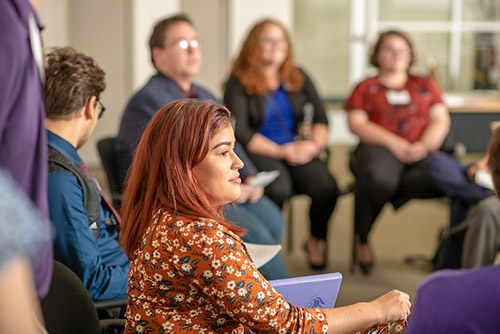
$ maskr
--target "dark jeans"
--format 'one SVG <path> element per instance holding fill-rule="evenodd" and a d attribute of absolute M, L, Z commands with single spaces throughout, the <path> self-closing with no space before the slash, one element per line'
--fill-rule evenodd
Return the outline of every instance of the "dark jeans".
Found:
<path fill-rule="evenodd" d="M 326 239 L 329 220 L 334 210 L 336 203 L 339 191 L 335 180 L 328 170 L 326 163 L 317 158 L 304 165 L 296 166 L 287 165 L 285 162 L 261 155 L 249 154 L 250 158 L 259 170 L 280 170 L 280 175 L 273 183 L 266 187 L 265 194 L 275 202 L 278 206 L 282 207 L 285 201 L 295 193 L 307 194 L 311 199 L 311 204 L 309 212 L 311 235 L 319 239 Z"/>
<path fill-rule="evenodd" d="M 424 166 L 430 178 L 436 187 L 446 196 L 451 198 L 450 228 L 458 225 L 464 220 L 469 207 L 486 197 L 490 194 L 490 191 L 468 180 L 466 173 L 467 167 L 460 165 L 457 160 L 446 154 L 442 153 L 436 153 L 427 158 Z M 437 269 L 448 268 L 461 268 L 461 263 L 463 239 L 450 239 L 444 241 L 436 266 Z"/>
<path fill-rule="evenodd" d="M 387 149 L 379 145 L 360 143 L 353 153 L 351 160 L 351 167 L 356 178 L 355 193 L 355 212 L 354 216 L 355 226 L 355 232 L 359 237 L 361 243 L 367 243 L 369 233 L 373 224 L 386 203 L 391 202 L 396 210 L 411 198 L 428 198 L 437 197 L 441 195 L 432 184 L 424 173 L 423 161 L 408 165 L 403 163 L 398 159 Z"/>

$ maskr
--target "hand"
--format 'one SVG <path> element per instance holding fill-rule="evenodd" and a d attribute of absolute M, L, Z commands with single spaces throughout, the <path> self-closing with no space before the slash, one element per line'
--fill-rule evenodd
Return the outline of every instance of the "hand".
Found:
<path fill-rule="evenodd" d="M 409 164 L 413 163 L 414 161 L 411 157 L 409 152 L 410 150 L 411 143 L 406 140 L 402 138 L 399 138 L 392 140 L 390 144 L 387 147 L 395 157 L 399 159 L 400 161 L 404 163 Z"/>
<path fill-rule="evenodd" d="M 380 323 L 385 323 L 402 319 L 406 320 L 410 313 L 411 303 L 409 299 L 409 295 L 397 290 L 393 290 L 369 303 L 374 307 L 374 311 L 379 314 Z"/>
<path fill-rule="evenodd" d="M 241 183 L 240 186 L 241 191 L 240 195 L 236 200 L 235 202 L 239 204 L 241 204 L 246 203 L 249 199 L 253 191 L 253 187 L 248 184 Z"/>
<path fill-rule="evenodd" d="M 469 167 L 466 172 L 469 180 L 474 182 L 476 173 L 478 170 L 482 170 L 489 171 L 488 162 L 489 155 L 488 157 L 488 155 L 486 156 Z"/>
<path fill-rule="evenodd" d="M 246 183 L 242 183 L 240 186 L 241 192 L 240 196 L 236 199 L 236 203 L 241 204 L 248 202 L 254 203 L 256 202 L 263 196 L 264 192 L 264 187 L 260 186 L 258 187 L 254 187 L 249 184 L 250 182 Z"/>
<path fill-rule="evenodd" d="M 305 164 L 309 162 L 317 156 L 320 152 L 320 147 L 317 143 L 312 140 L 306 140 L 302 141 L 298 141 L 290 143 L 283 145 L 284 159 L 291 165 L 301 165 Z"/>
<path fill-rule="evenodd" d="M 411 144 L 410 144 L 408 152 L 409 156 L 410 159 L 414 162 L 416 162 L 425 159 L 429 154 L 430 153 L 428 148 L 424 143 L 420 141 L 417 141 Z"/>
<path fill-rule="evenodd" d="M 479 169 L 477 165 L 475 164 L 473 165 L 471 165 L 468 169 L 467 167 L 466 173 L 469 181 L 473 181 L 475 180 L 475 176 L 478 169 Z"/>
<path fill-rule="evenodd" d="M 257 187 L 253 187 L 253 191 L 250 197 L 249 198 L 249 202 L 254 203 L 260 200 L 260 199 L 264 194 L 264 188 L 263 186 L 259 186 Z"/>

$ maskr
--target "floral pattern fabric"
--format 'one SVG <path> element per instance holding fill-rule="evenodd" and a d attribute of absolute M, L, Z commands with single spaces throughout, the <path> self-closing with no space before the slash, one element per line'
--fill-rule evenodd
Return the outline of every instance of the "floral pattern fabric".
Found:
<path fill-rule="evenodd" d="M 390 322 L 385 324 L 377 325 L 372 326 L 362 331 L 355 333 L 358 334 L 401 334 L 405 333 L 407 326 L 407 321 L 405 320 L 398 320 L 400 321 Z"/>
<path fill-rule="evenodd" d="M 167 209 L 160 209 L 147 229 L 131 263 L 129 277 L 128 304 L 126 314 L 126 333 L 244 333 L 244 327 L 256 333 L 327 333 L 327 321 L 325 313 L 320 309 L 311 309 L 299 308 L 285 301 L 257 270 L 240 238 L 223 226 L 210 219 L 192 220 L 185 217 L 175 215 Z"/>

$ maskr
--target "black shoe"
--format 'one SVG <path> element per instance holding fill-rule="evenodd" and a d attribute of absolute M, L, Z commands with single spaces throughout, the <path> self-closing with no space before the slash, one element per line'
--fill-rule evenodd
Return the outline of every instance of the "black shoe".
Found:
<path fill-rule="evenodd" d="M 324 241 L 325 243 L 323 254 L 324 253 L 323 259 L 324 257 L 324 262 L 320 264 L 310 262 L 310 254 L 307 246 L 307 242 L 305 243 L 303 247 L 307 255 L 308 262 L 311 269 L 316 270 L 323 270 L 326 268 L 327 258 L 327 252 L 326 241 Z"/>
<path fill-rule="evenodd" d="M 362 274 L 366 276 L 370 275 L 372 271 L 374 266 L 374 262 L 372 261 L 370 262 L 365 264 L 361 263 L 358 263 L 358 265 Z"/>
<path fill-rule="evenodd" d="M 360 242 L 356 239 L 353 243 L 352 252 L 352 256 L 350 270 L 351 273 L 354 273 L 356 265 L 356 263 L 359 267 L 362 274 L 366 276 L 370 275 L 372 271 L 374 266 L 374 263 L 373 258 L 370 262 L 366 263 L 363 263 L 359 262 L 356 256 L 356 242 Z"/>

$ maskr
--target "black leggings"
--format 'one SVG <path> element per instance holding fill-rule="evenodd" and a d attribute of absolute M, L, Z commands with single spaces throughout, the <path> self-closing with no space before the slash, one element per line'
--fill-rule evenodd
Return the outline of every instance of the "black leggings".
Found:
<path fill-rule="evenodd" d="M 292 166 L 288 165 L 283 161 L 260 155 L 252 154 L 248 154 L 259 170 L 280 170 L 280 175 L 273 183 L 266 187 L 265 194 L 281 207 L 282 207 L 285 201 L 295 193 L 305 194 L 311 197 L 311 204 L 309 212 L 310 222 L 310 229 L 311 235 L 319 239 L 326 239 L 327 235 L 329 220 L 334 210 L 339 192 L 336 181 L 329 171 L 326 164 L 317 158 L 304 165 L 296 166 Z"/>
<path fill-rule="evenodd" d="M 361 243 L 367 243 L 370 230 L 381 210 L 387 202 L 391 202 L 396 210 L 411 198 L 429 198 L 441 196 L 440 192 L 434 187 L 425 173 L 424 164 L 425 160 L 409 165 L 404 164 L 392 154 L 389 150 L 382 146 L 361 143 L 354 152 L 352 166 L 353 172 L 356 178 L 355 195 L 354 229 Z"/>

